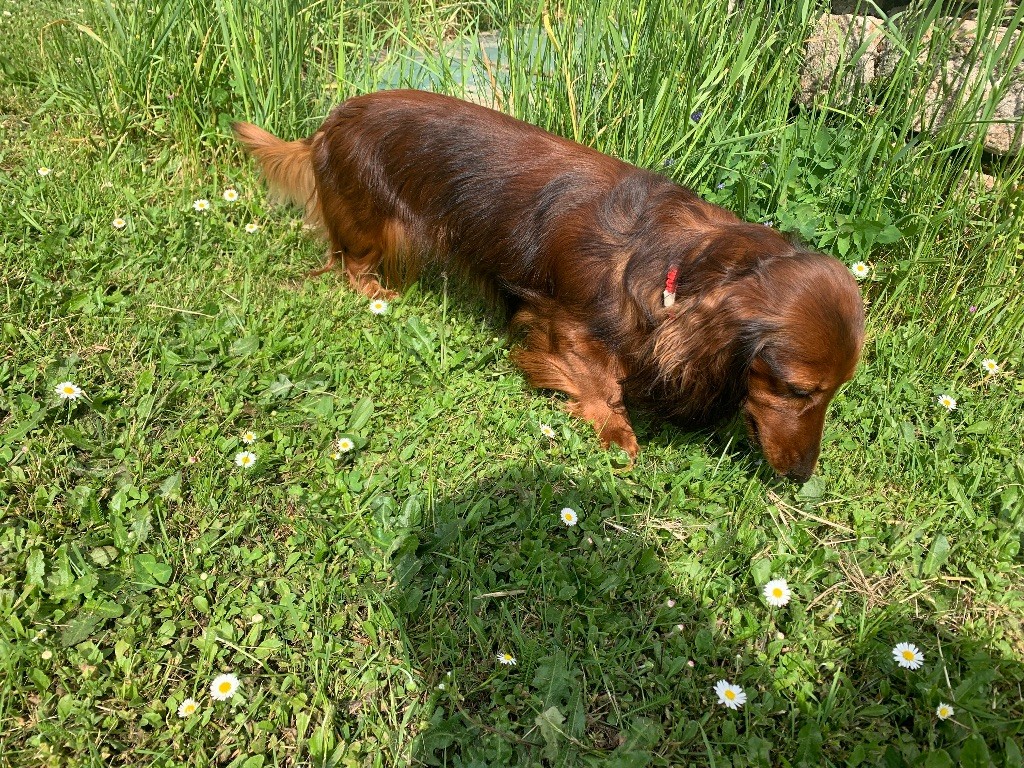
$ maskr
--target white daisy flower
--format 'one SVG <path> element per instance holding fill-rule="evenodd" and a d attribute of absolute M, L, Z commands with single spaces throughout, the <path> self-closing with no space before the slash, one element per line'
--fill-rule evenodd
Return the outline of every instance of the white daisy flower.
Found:
<path fill-rule="evenodd" d="M 120 217 L 115 217 L 111 223 L 112 227 L 118 230 L 122 229 L 127 225 L 127 221 Z"/>
<path fill-rule="evenodd" d="M 350 451 L 354 449 L 355 447 L 354 441 L 346 437 L 342 437 L 337 442 L 337 447 L 340 452 L 345 453 Z"/>
<path fill-rule="evenodd" d="M 784 606 L 790 601 L 792 593 L 785 579 L 777 579 L 769 582 L 764 586 L 763 593 L 768 604 L 774 607 L 780 607 Z"/>
<path fill-rule="evenodd" d="M 955 410 L 957 406 L 957 402 L 954 398 L 947 394 L 942 394 L 937 400 L 940 405 L 950 411 Z"/>
<path fill-rule="evenodd" d="M 747 696 L 741 687 L 730 683 L 725 680 L 720 680 L 714 685 L 714 690 L 718 697 L 719 703 L 731 709 L 737 710 L 747 701 Z"/>
<path fill-rule="evenodd" d="M 549 425 L 541 423 L 540 426 L 540 430 L 541 434 L 550 439 L 554 439 L 556 435 L 555 430 Z"/>
<path fill-rule="evenodd" d="M 870 267 L 864 262 L 859 261 L 853 264 L 852 264 L 850 268 L 855 277 L 859 280 L 863 279 L 870 274 Z"/>
<path fill-rule="evenodd" d="M 941 720 L 945 720 L 951 718 L 955 713 L 954 708 L 949 704 L 940 702 L 936 710 L 936 716 Z"/>
<path fill-rule="evenodd" d="M 381 315 L 387 312 L 389 307 L 388 302 L 381 299 L 375 299 L 370 302 L 370 312 L 376 315 Z"/>
<path fill-rule="evenodd" d="M 37 172 L 39 176 L 44 177 L 50 175 L 51 171 L 50 167 L 44 167 L 37 168 Z"/>
<path fill-rule="evenodd" d="M 1000 367 L 996 360 L 990 358 L 988 359 L 984 359 L 981 363 L 982 368 L 990 375 L 993 375 L 999 372 Z"/>
<path fill-rule="evenodd" d="M 256 233 L 259 229 L 259 225 L 254 222 L 250 222 L 245 225 L 245 231 L 250 234 Z"/>
<path fill-rule="evenodd" d="M 239 196 L 238 192 L 232 188 L 227 188 L 223 193 L 223 199 L 228 202 L 234 202 L 238 200 Z"/>
<path fill-rule="evenodd" d="M 497 655 L 497 659 L 500 664 L 508 666 L 514 666 L 518 663 L 515 657 L 508 653 L 500 653 Z"/>
<path fill-rule="evenodd" d="M 566 526 L 571 527 L 576 525 L 578 521 L 578 515 L 572 508 L 566 507 L 561 510 L 560 515 L 560 519 Z"/>
<path fill-rule="evenodd" d="M 892 653 L 896 662 L 900 667 L 913 670 L 917 670 L 923 665 L 924 659 L 923 653 L 914 645 L 910 643 L 903 642 L 898 644 L 893 648 Z"/>
<path fill-rule="evenodd" d="M 184 719 L 196 712 L 198 708 L 198 702 L 191 698 L 187 698 L 182 701 L 176 712 L 180 718 Z"/>
<path fill-rule="evenodd" d="M 57 385 L 55 392 L 59 395 L 61 399 L 68 400 L 76 400 L 83 397 L 84 393 L 82 389 L 72 382 L 66 381 Z"/>
<path fill-rule="evenodd" d="M 234 460 L 237 466 L 248 469 L 253 467 L 257 459 L 256 454 L 250 451 L 242 451 L 237 453 Z"/>
<path fill-rule="evenodd" d="M 192 206 L 196 211 L 201 212 L 205 212 L 210 208 L 210 204 L 208 200 L 204 199 L 198 199 L 193 202 Z"/>
<path fill-rule="evenodd" d="M 211 684 L 210 690 L 210 694 L 212 698 L 218 701 L 223 701 L 232 697 L 238 689 L 240 684 L 238 678 L 232 674 L 221 674 L 214 678 Z"/>
<path fill-rule="evenodd" d="M 251 445 L 255 442 L 257 438 L 254 432 L 248 430 L 243 432 L 240 436 L 241 442 L 247 445 Z"/>

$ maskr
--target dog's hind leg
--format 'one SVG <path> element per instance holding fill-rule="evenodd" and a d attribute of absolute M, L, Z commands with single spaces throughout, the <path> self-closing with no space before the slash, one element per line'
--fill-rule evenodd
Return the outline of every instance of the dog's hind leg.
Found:
<path fill-rule="evenodd" d="M 311 278 L 332 270 L 339 264 L 343 264 L 350 286 L 356 291 L 370 298 L 394 299 L 398 296 L 397 292 L 386 288 L 380 283 L 378 270 L 383 268 L 385 272 L 394 271 L 393 267 L 403 243 L 401 226 L 396 222 L 388 220 L 370 225 L 360 226 L 350 212 L 336 205 L 324 219 L 330 243 L 325 264 L 320 268 L 309 272 Z"/>
<path fill-rule="evenodd" d="M 555 309 L 549 313 L 539 313 L 533 308 L 523 308 L 513 317 L 513 327 L 526 330 L 522 347 L 513 353 L 513 360 L 534 387 L 565 392 L 570 397 L 568 411 L 593 425 L 603 445 L 617 444 L 634 458 L 640 448 L 623 402 L 623 394 L 620 382 L 624 374 L 621 363 L 603 344 L 592 336 L 584 324 Z"/>

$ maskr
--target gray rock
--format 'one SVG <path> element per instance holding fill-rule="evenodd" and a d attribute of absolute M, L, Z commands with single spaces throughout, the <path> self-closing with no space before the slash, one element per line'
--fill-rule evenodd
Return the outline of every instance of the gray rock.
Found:
<path fill-rule="evenodd" d="M 800 75 L 800 90 L 795 99 L 801 104 L 812 105 L 823 95 L 831 91 L 832 100 L 845 104 L 850 103 L 848 98 L 860 86 L 870 83 L 876 76 L 876 65 L 886 44 L 883 22 L 879 18 L 850 14 L 823 14 L 815 24 L 805 45 L 805 56 Z"/>
<path fill-rule="evenodd" d="M 996 27 L 979 43 L 976 19 L 942 18 L 921 37 L 920 52 L 912 66 L 923 72 L 932 69 L 927 87 L 906 106 L 913 111 L 913 129 L 934 134 L 955 123 L 963 123 L 964 138 L 969 141 L 982 135 L 985 149 L 996 154 L 1017 154 L 1024 146 L 1024 62 L 1009 70 L 998 57 L 999 51 L 1013 52 L 1019 43 L 1020 29 L 1010 34 L 1005 27 Z M 890 32 L 882 20 L 866 16 L 825 14 L 817 21 L 807 42 L 797 101 L 805 105 L 818 104 L 826 93 L 832 103 L 851 108 L 858 90 L 878 79 L 891 79 L 906 62 L 903 48 L 889 41 Z M 944 52 L 936 62 L 934 48 Z"/>

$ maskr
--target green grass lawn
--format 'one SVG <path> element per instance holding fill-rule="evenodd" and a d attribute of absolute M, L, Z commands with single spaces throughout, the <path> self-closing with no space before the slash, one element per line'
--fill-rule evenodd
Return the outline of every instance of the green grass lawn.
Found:
<path fill-rule="evenodd" d="M 669 175 L 752 220 L 771 222 L 848 261 L 867 264 L 868 339 L 859 372 L 831 406 L 818 473 L 802 487 L 775 479 L 735 422 L 695 434 L 635 413 L 642 451 L 633 468 L 600 448 L 589 426 L 566 415 L 560 396 L 530 390 L 510 361 L 500 318 L 460 287 L 433 274 L 377 315 L 335 275 L 303 279 L 324 253 L 293 211 L 270 206 L 255 171 L 226 133 L 227 119 L 261 119 L 250 99 L 268 73 L 229 49 L 243 6 L 153 3 L 153 17 L 213 30 L 205 44 L 164 49 L 143 76 L 116 24 L 146 24 L 146 10 L 3 0 L 0 48 L 11 52 L 0 91 L 0 765 L 270 766 L 751 765 L 1024 766 L 1024 380 L 1020 161 L 987 157 L 965 134 L 909 134 L 902 112 L 858 115 L 836 104 L 791 113 L 787 91 L 811 5 L 726 15 L 725 3 L 686 7 L 604 2 L 594 15 L 569 2 L 554 20 L 584 18 L 586 36 L 548 21 L 548 48 L 508 43 L 506 107 L 523 117 Z M 292 137 L 309 132 L 329 102 L 367 88 L 384 63 L 357 53 L 403 39 L 428 56 L 455 29 L 545 27 L 540 4 L 320 4 L 308 13 L 279 0 L 253 6 L 312 45 L 301 98 L 279 106 L 276 129 Z M 720 679 L 741 686 L 747 699 L 738 711 L 721 706 L 713 688 Z M 983 166 L 997 178 L 993 191 L 977 194 L 956 182 Z M 770 579 L 786 579 L 793 599 L 771 608 L 761 591 Z M 892 648 L 912 642 L 924 656 L 916 671 L 898 667 Z M 226 702 L 210 697 L 212 680 L 233 673 L 240 686 Z M 314 88 L 332 52 L 336 88 Z M 70 381 L 81 398 L 62 400 L 55 388 Z M 561 523 L 563 507 L 577 511 L 576 526 Z M 84 60 L 69 74 L 72 46 Z"/>

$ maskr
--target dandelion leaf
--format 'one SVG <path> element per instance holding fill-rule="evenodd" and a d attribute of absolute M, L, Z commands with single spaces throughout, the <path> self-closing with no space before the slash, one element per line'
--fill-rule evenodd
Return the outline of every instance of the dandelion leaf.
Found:
<path fill-rule="evenodd" d="M 91 612 L 85 612 L 80 614 L 61 632 L 61 644 L 65 647 L 70 647 L 78 644 L 90 638 L 99 625 L 104 619 L 95 613 Z"/>
<path fill-rule="evenodd" d="M 951 549 L 948 538 L 943 534 L 938 534 L 933 541 L 928 553 L 922 565 L 922 575 L 927 577 L 934 576 L 945 563 L 949 557 Z"/>
<path fill-rule="evenodd" d="M 1024 768 L 1024 756 L 1020 747 L 1014 739 L 1007 737 L 1004 748 L 1005 762 L 1006 768 Z"/>
<path fill-rule="evenodd" d="M 564 717 L 556 706 L 551 706 L 536 717 L 535 722 L 539 729 L 544 742 L 544 754 L 546 759 L 553 764 L 557 761 L 560 741 L 563 737 L 562 728 L 564 721 Z"/>
<path fill-rule="evenodd" d="M 989 751 L 983 738 L 977 734 L 973 734 L 964 741 L 960 751 L 960 765 L 964 768 L 989 768 L 992 764 L 990 758 Z"/>
<path fill-rule="evenodd" d="M 43 552 L 38 549 L 34 549 L 29 555 L 26 566 L 26 583 L 31 586 L 41 587 L 44 583 L 45 565 Z"/>
<path fill-rule="evenodd" d="M 800 729 L 797 739 L 799 745 L 796 756 L 797 765 L 812 768 L 822 765 L 822 751 L 823 738 L 819 726 L 813 722 L 808 722 Z"/>

